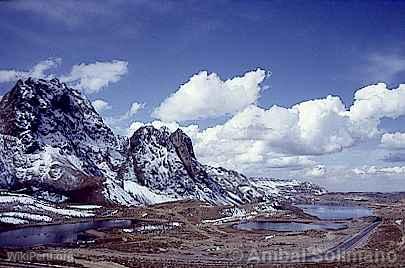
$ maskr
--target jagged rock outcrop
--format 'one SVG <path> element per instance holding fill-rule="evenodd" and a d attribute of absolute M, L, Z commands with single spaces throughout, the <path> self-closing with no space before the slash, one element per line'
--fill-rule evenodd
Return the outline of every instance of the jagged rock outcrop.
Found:
<path fill-rule="evenodd" d="M 177 154 L 183 163 L 183 164 L 188 172 L 189 176 L 193 177 L 193 178 L 197 176 L 197 171 L 195 167 L 195 163 L 196 159 L 193 148 L 191 139 L 180 129 L 178 129 L 170 135 L 170 140 L 174 146 Z"/>
<path fill-rule="evenodd" d="M 130 139 L 129 153 L 127 168 L 122 171 L 123 173 L 122 177 L 146 187 L 157 193 L 168 195 L 175 199 L 182 199 L 186 198 L 203 200 L 208 202 L 217 203 L 240 203 L 253 201 L 253 195 L 251 199 L 245 198 L 243 193 L 236 188 L 225 189 L 216 181 L 216 176 L 210 175 L 206 172 L 206 167 L 201 164 L 196 160 L 192 147 L 191 140 L 180 130 L 170 134 L 167 128 L 157 129 L 151 126 L 145 126 L 137 130 Z M 235 199 L 236 195 L 240 197 Z"/>

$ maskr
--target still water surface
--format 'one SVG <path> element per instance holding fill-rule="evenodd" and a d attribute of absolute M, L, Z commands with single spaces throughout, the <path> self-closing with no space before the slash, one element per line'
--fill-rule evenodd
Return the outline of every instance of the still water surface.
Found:
<path fill-rule="evenodd" d="M 235 229 L 247 231 L 260 230 L 268 230 L 280 232 L 301 232 L 309 230 L 339 230 L 347 228 L 347 225 L 339 223 L 311 223 L 289 222 L 285 222 L 263 221 L 253 221 L 249 222 L 244 222 L 234 225 Z"/>
<path fill-rule="evenodd" d="M 306 213 L 310 215 L 315 216 L 322 220 L 338 220 L 355 219 L 359 218 L 373 215 L 373 210 L 365 207 L 355 206 L 349 206 L 327 205 L 295 205 L 302 209 Z"/>
<path fill-rule="evenodd" d="M 100 220 L 98 221 L 91 221 L 85 222 L 64 224 L 50 225 L 27 227 L 0 232 L 0 248 L 14 248 L 31 247 L 45 245 L 52 245 L 56 246 L 71 243 L 76 243 L 79 239 L 80 234 L 91 229 L 104 229 L 123 228 L 130 227 L 132 224 L 131 220 Z"/>

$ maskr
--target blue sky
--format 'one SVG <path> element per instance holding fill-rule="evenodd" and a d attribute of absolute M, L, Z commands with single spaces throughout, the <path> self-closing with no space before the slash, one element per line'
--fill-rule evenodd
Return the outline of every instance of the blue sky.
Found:
<path fill-rule="evenodd" d="M 36 64 L 49 58 L 60 58 L 59 67 L 48 70 L 57 76 L 69 74 L 73 65 L 117 61 L 127 62 L 127 69 L 119 78 L 93 93 L 86 92 L 90 100 L 103 99 L 111 108 L 102 112 L 105 118 L 124 118 L 117 127 L 124 129 L 134 121 L 146 123 L 156 119 L 150 116 L 157 107 L 195 74 L 203 70 L 215 73 L 223 80 L 243 75 L 247 72 L 260 68 L 271 73 L 260 85 L 260 95 L 253 103 L 265 110 L 275 105 L 286 107 L 308 100 L 321 99 L 329 95 L 339 96 L 347 108 L 352 105 L 354 92 L 367 85 L 383 82 L 391 89 L 404 82 L 405 68 L 405 17 L 401 11 L 405 10 L 405 1 L 166 1 L 126 1 L 122 0 L 98 1 L 23 1 L 0 1 L 0 70 L 28 71 Z M 279 154 L 275 157 L 308 157 L 316 163 L 300 165 L 293 167 L 263 168 L 263 175 L 306 178 L 336 190 L 388 190 L 405 188 L 401 172 L 387 175 L 383 171 L 367 172 L 356 179 L 341 178 L 341 169 L 376 166 L 380 168 L 403 166 L 403 162 L 389 162 L 381 160 L 388 154 L 401 152 L 402 147 L 391 151 L 379 145 L 381 134 L 367 140 L 348 145 L 341 151 L 314 154 L 306 152 Z M 182 120 L 178 123 L 182 126 L 197 124 L 200 130 L 224 124 L 234 116 L 236 111 L 226 115 L 208 116 L 201 119 Z M 403 115 L 399 113 L 396 119 L 381 117 L 382 123 L 377 127 L 387 133 L 405 131 Z M 328 175 L 310 176 L 310 168 L 334 170 Z M 3 81 L 0 85 L 0 96 L 12 86 L 13 81 Z M 143 106 L 129 115 L 127 110 L 134 101 Z M 202 158 L 209 163 L 217 161 L 204 156 L 209 153 L 201 149 Z M 266 157 L 273 152 L 272 146 L 266 148 Z M 241 170 L 250 173 L 258 168 L 248 168 Z M 227 164 L 231 167 L 239 169 L 237 164 Z"/>

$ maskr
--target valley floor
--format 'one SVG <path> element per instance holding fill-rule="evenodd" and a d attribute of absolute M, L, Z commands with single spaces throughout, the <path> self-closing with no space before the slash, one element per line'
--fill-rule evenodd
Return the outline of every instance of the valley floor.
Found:
<path fill-rule="evenodd" d="M 331 231 L 280 232 L 270 231 L 245 231 L 237 230 L 232 226 L 240 221 L 242 216 L 235 212 L 230 217 L 224 217 L 223 211 L 230 208 L 212 206 L 196 201 L 184 201 L 157 205 L 141 208 L 119 208 L 98 210 L 98 218 L 121 219 L 132 220 L 131 226 L 109 230 L 91 230 L 84 232 L 82 243 L 60 247 L 47 247 L 41 246 L 24 250 L 10 250 L 1 252 L 4 260 L 0 260 L 0 267 L 13 267 L 15 262 L 26 263 L 27 267 L 43 267 L 59 265 L 65 267 L 243 267 L 404 267 L 405 263 L 405 194 L 388 194 L 330 193 L 318 197 L 316 203 L 336 203 L 359 204 L 374 209 L 375 217 L 367 217 L 355 220 L 338 221 L 347 225 L 347 229 Z M 283 210 L 250 215 L 243 220 L 261 220 L 305 222 L 319 223 L 318 219 L 285 205 Z"/>

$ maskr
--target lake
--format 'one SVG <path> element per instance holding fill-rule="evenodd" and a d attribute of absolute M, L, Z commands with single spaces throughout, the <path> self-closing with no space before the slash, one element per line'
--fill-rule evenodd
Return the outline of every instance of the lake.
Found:
<path fill-rule="evenodd" d="M 233 226 L 237 230 L 249 231 L 260 230 L 268 230 L 280 232 L 301 232 L 309 230 L 341 230 L 347 228 L 347 224 L 335 223 L 327 223 L 329 222 L 321 223 L 312 223 L 290 222 L 285 222 L 263 221 L 250 221 L 248 222 L 242 222 Z"/>
<path fill-rule="evenodd" d="M 26 248 L 44 245 L 51 245 L 55 246 L 72 243 L 76 243 L 79 239 L 80 234 L 91 229 L 102 229 L 125 228 L 132 226 L 132 220 L 98 220 L 96 221 L 90 221 L 77 223 L 59 224 L 27 227 L 24 227 L 0 232 L 0 248 Z"/>
<path fill-rule="evenodd" d="M 310 215 L 315 216 L 322 220 L 340 220 L 357 219 L 362 217 L 373 216 L 373 210 L 365 207 L 355 206 L 350 206 L 328 205 L 320 205 L 316 204 L 314 205 L 295 205 L 302 209 L 306 213 Z"/>

